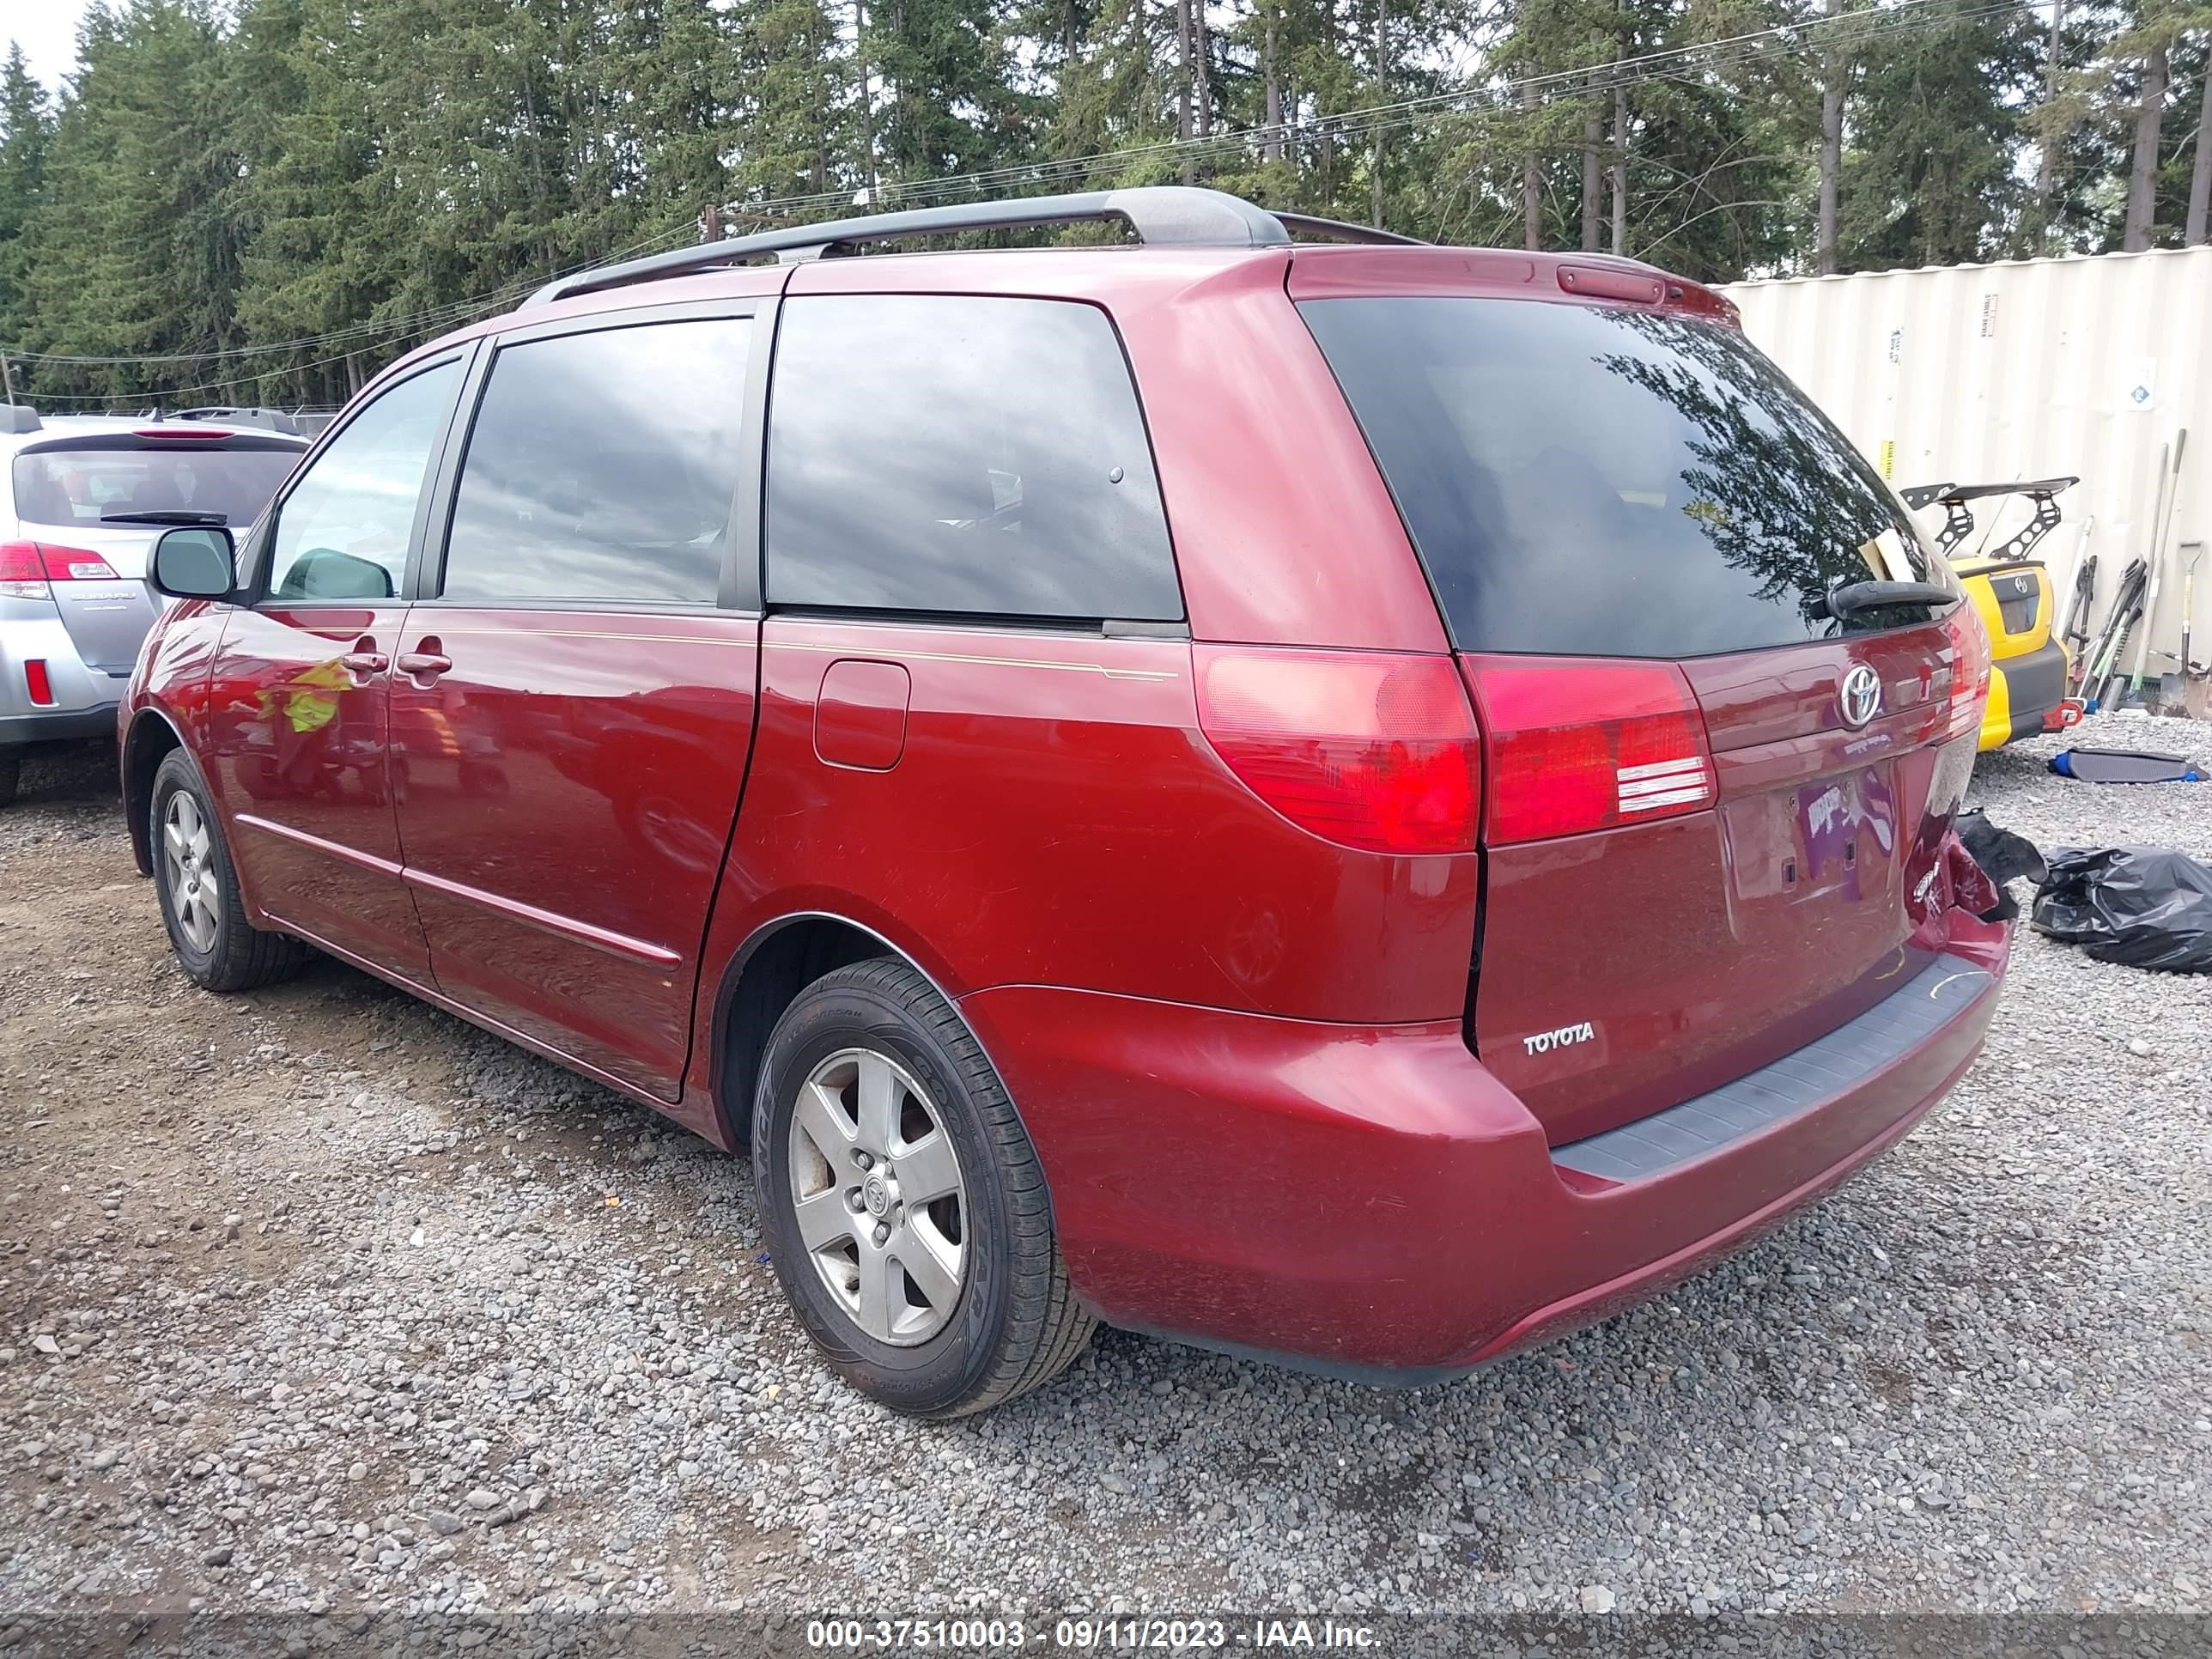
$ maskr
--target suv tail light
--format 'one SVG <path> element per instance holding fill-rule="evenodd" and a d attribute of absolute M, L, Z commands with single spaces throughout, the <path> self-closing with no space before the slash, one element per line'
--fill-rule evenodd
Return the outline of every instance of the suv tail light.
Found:
<path fill-rule="evenodd" d="M 1942 741 L 1978 732 L 1991 678 L 1991 652 L 1986 632 L 1972 603 L 1963 600 L 1954 605 L 1942 623 L 1952 652 L 1947 709 Z"/>
<path fill-rule="evenodd" d="M 1486 840 L 1492 845 L 1540 840 L 1678 816 L 1710 808 L 1717 798 L 1715 774 L 1702 714 L 1684 674 L 1672 664 L 1577 659 L 1474 656 L 1462 659 L 1484 730 L 1488 793 Z"/>
<path fill-rule="evenodd" d="M 1212 747 L 1238 778 L 1284 817 L 1319 836 L 1347 847 L 1395 854 L 1472 852 L 1477 842 L 1480 744 L 1468 697 L 1449 659 L 1435 656 L 1195 646 L 1200 725 Z"/>
<path fill-rule="evenodd" d="M 25 541 L 0 544 L 0 592 L 14 597 L 50 599 L 48 583 L 74 580 L 117 580 L 117 574 L 100 554 L 91 550 Z"/>
<path fill-rule="evenodd" d="M 38 545 L 27 541 L 0 544 L 0 596 L 46 599 L 52 598 Z"/>

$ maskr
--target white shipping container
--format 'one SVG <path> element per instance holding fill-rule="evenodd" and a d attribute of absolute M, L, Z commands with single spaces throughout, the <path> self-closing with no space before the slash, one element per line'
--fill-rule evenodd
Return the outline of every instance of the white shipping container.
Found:
<path fill-rule="evenodd" d="M 1740 283 L 1722 289 L 1740 308 L 1746 330 L 1896 485 L 1993 483 L 2078 474 L 2081 482 L 2057 498 L 2065 520 L 2034 552 L 2050 566 L 2060 623 L 2068 609 L 2084 523 L 2099 563 L 2093 637 L 2130 559 L 2150 555 L 2160 453 L 2188 431 L 2174 525 L 2160 550 L 2164 578 L 2150 629 L 2147 675 L 2172 671 L 2181 623 L 2182 543 L 2212 542 L 2212 246 L 2189 248 Z M 1974 503 L 1978 530 L 1963 545 L 1995 547 L 2029 520 L 2027 502 Z M 2197 565 L 2192 655 L 2212 662 L 2212 547 Z M 1931 528 L 1942 522 L 1941 507 L 1922 514 Z"/>

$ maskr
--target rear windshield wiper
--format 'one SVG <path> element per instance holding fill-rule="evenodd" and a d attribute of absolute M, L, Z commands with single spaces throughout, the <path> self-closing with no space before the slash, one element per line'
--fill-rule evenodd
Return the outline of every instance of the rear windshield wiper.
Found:
<path fill-rule="evenodd" d="M 118 513 L 102 515 L 100 521 L 104 524 L 148 525 L 181 526 L 222 526 L 228 524 L 227 514 L 216 512 L 197 512 L 183 509 Z"/>
<path fill-rule="evenodd" d="M 1916 581 L 1868 580 L 1839 585 L 1824 595 L 1826 614 L 1840 620 L 1859 611 L 1893 605 L 1948 605 L 1960 596 L 1954 590 L 1936 584 Z"/>

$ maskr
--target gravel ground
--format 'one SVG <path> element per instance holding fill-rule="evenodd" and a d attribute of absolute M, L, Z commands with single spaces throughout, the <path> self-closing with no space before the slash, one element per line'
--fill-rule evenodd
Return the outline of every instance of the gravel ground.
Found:
<path fill-rule="evenodd" d="M 810 1356 L 761 1257 L 746 1168 L 628 1103 L 342 967 L 236 999 L 198 994 L 171 963 L 149 889 L 131 872 L 106 756 L 32 769 L 0 838 L 0 1609 L 434 1611 L 1261 1607 L 1566 1611 L 2201 1610 L 2212 1593 L 2212 988 L 2093 963 L 2024 931 L 1989 1048 L 1942 1118 L 1767 1243 L 1652 1304 L 1457 1383 L 1410 1394 L 1374 1392 L 1105 1331 L 1074 1371 L 1033 1399 L 951 1427 L 912 1425 L 848 1394 Z M 2097 788 L 2043 771 L 2053 739 L 1985 759 L 1976 792 L 1997 821 L 2048 843 L 2141 840 L 2212 857 L 2212 788 Z M 2160 737 L 2212 758 L 2212 726 L 2160 725 Z"/>

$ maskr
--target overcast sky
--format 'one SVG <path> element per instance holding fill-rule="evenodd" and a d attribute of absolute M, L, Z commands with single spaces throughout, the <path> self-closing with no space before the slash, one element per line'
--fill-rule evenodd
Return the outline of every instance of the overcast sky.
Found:
<path fill-rule="evenodd" d="M 90 0 L 0 0 L 0 33 L 21 44 L 33 70 L 50 88 L 59 90 L 63 76 L 74 66 L 76 29 Z"/>

